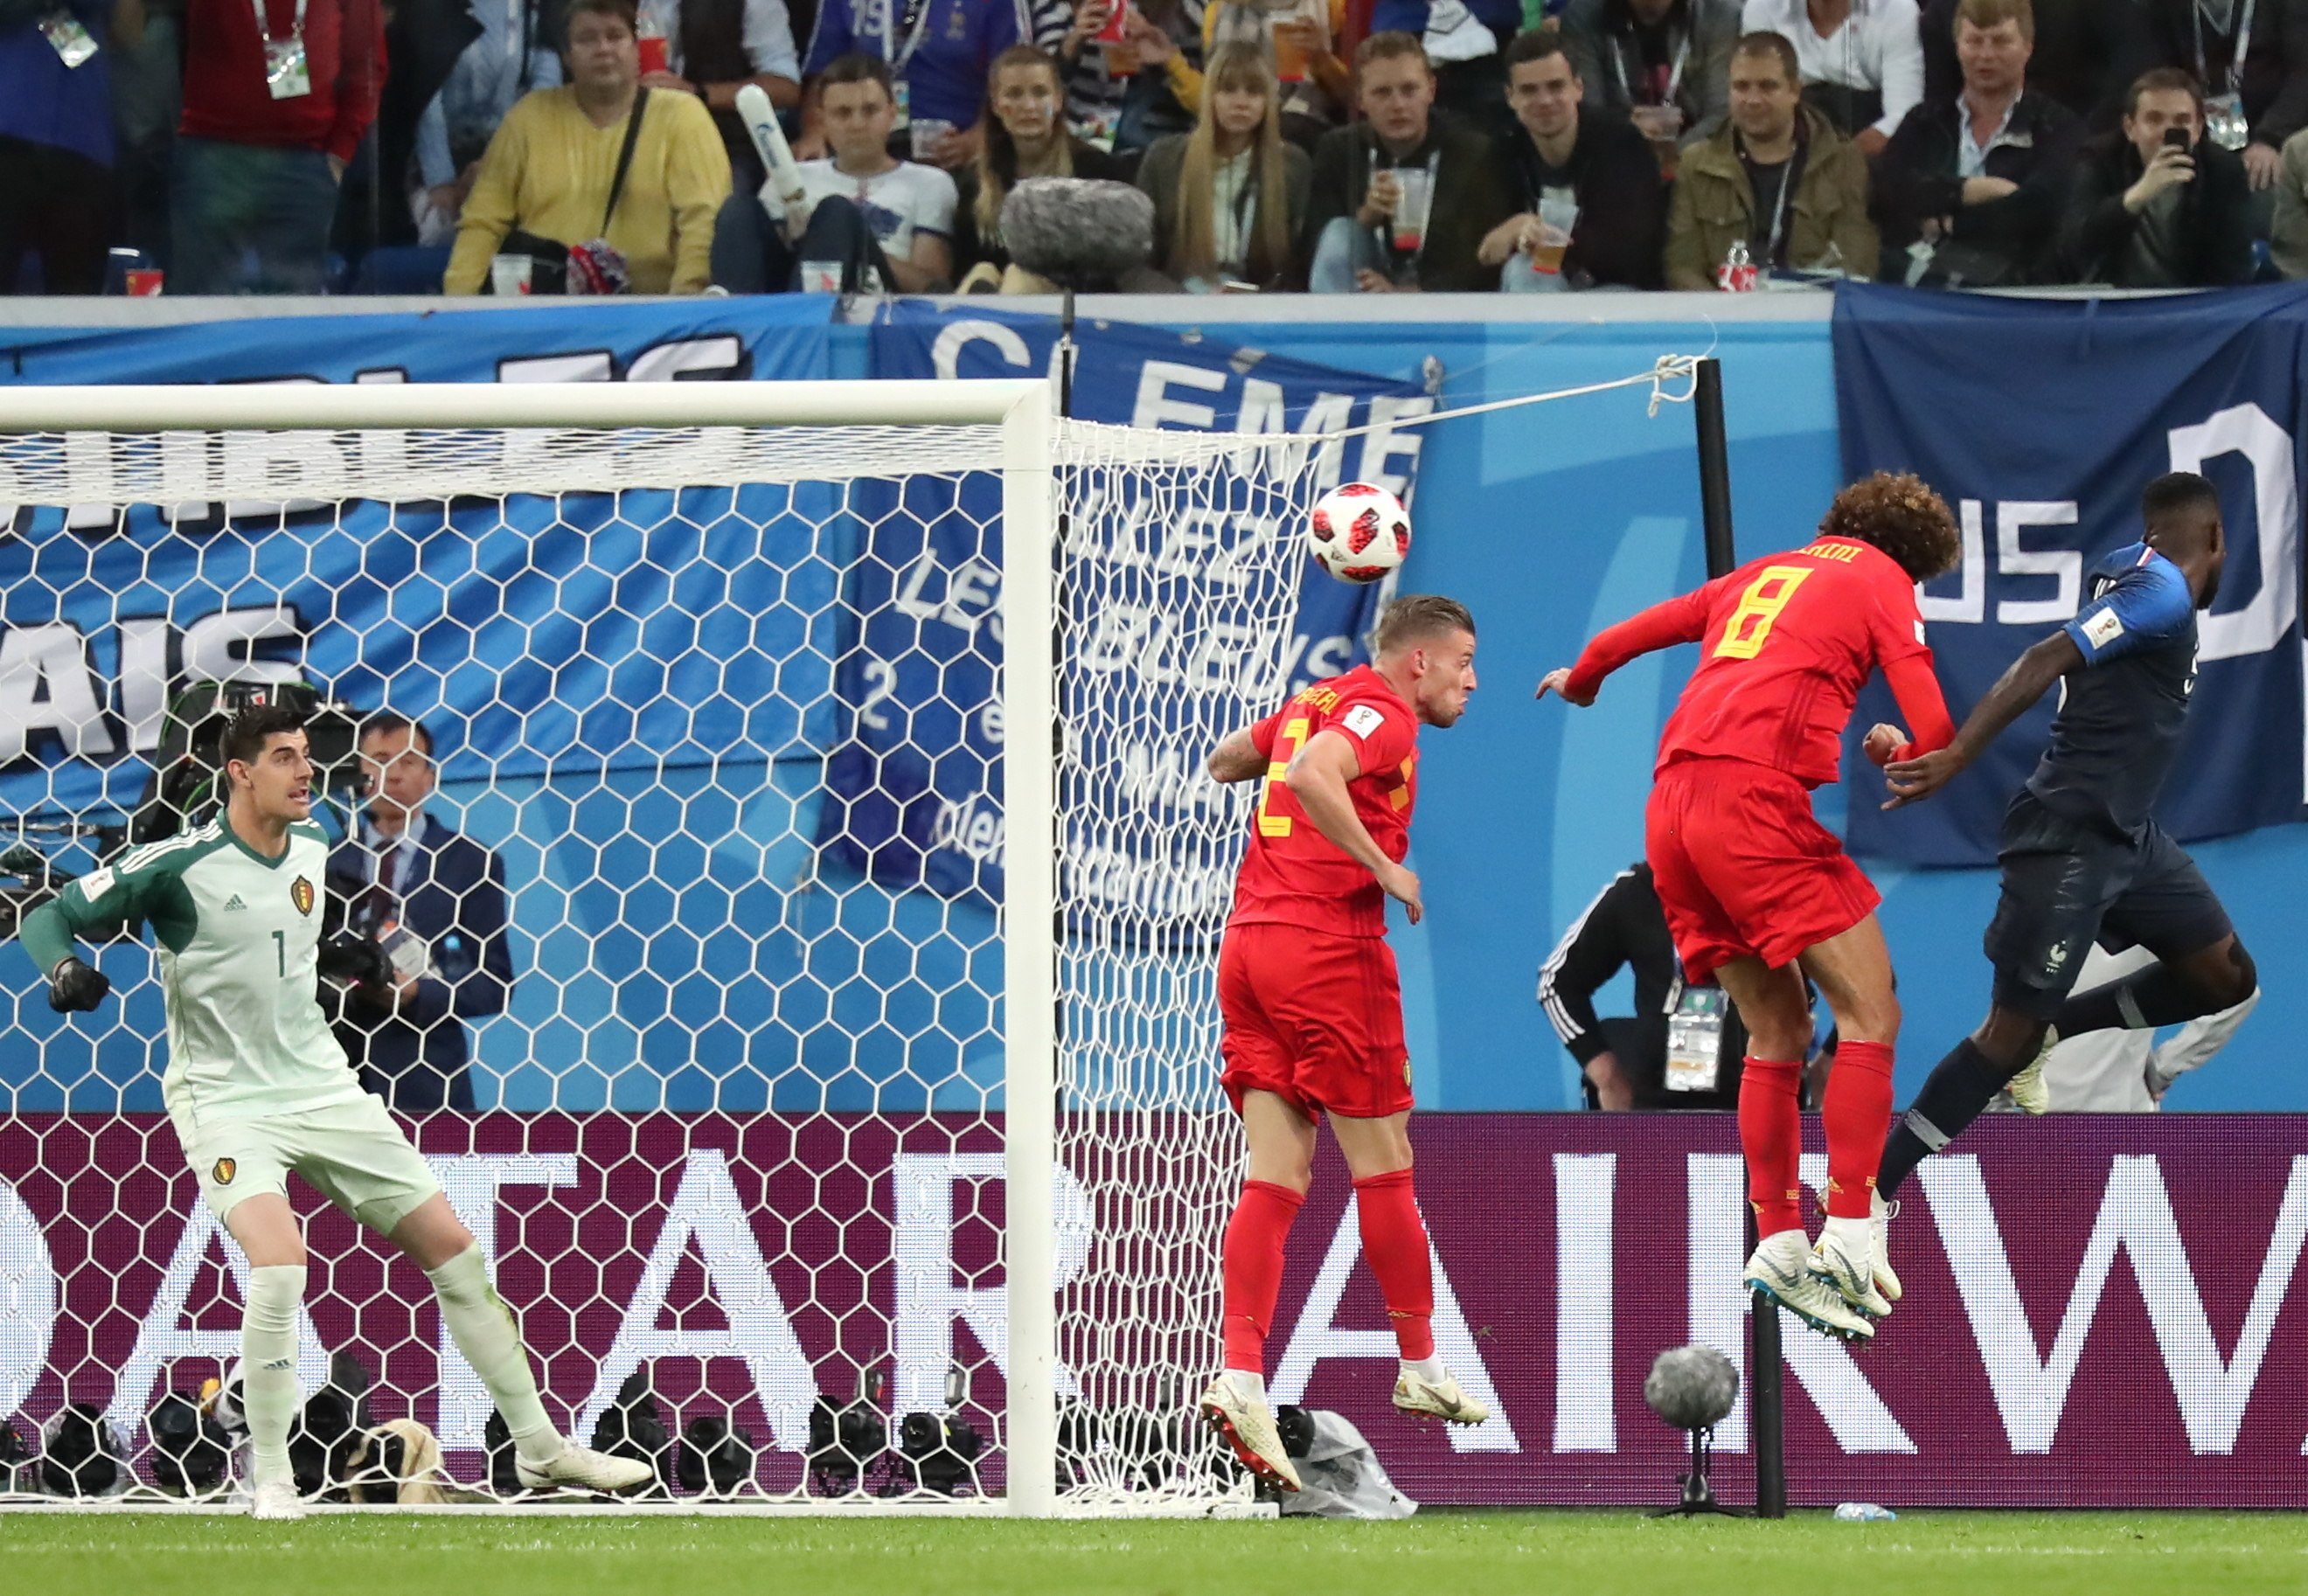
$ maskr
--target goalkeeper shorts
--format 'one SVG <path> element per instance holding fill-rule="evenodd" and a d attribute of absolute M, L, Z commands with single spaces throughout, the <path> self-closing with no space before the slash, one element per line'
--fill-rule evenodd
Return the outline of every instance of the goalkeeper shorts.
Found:
<path fill-rule="evenodd" d="M 442 1188 L 432 1171 L 378 1098 L 365 1093 L 357 1097 L 290 1115 L 243 1119 L 209 1118 L 194 1122 L 190 1113 L 173 1114 L 181 1146 L 200 1183 L 202 1197 L 221 1222 L 242 1199 L 258 1193 L 286 1195 L 286 1174 L 292 1169 L 338 1208 L 382 1235 Z"/>

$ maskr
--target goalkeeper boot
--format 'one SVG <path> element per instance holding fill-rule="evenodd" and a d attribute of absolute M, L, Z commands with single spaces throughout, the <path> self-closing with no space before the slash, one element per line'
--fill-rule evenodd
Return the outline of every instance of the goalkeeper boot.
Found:
<path fill-rule="evenodd" d="M 1840 1293 L 1810 1273 L 1804 1232 L 1796 1230 L 1778 1232 L 1762 1240 L 1746 1264 L 1744 1282 L 1750 1291 L 1761 1291 L 1820 1333 L 1856 1343 L 1873 1339 L 1873 1323 L 1846 1302 Z"/>
<path fill-rule="evenodd" d="M 1902 1286 L 1888 1257 L 1888 1236 L 1890 1222 L 1899 1214 L 1899 1205 L 1896 1199 L 1887 1200 L 1878 1192 L 1873 1192 L 1869 1223 L 1873 1250 L 1873 1283 L 1876 1290 L 1887 1302 L 1896 1304 L 1902 1295 Z"/>
<path fill-rule="evenodd" d="M 306 1509 L 291 1477 L 262 1479 L 254 1485 L 250 1512 L 253 1519 L 269 1521 L 297 1521 L 306 1517 Z"/>
<path fill-rule="evenodd" d="M 1811 1252 L 1806 1264 L 1810 1274 L 1833 1289 L 1852 1308 L 1872 1319 L 1881 1319 L 1891 1311 L 1891 1302 L 1876 1287 L 1871 1220 L 1842 1222 L 1830 1219 Z"/>
<path fill-rule="evenodd" d="M 521 1487 L 529 1490 L 564 1489 L 609 1494 L 628 1494 L 650 1484 L 655 1478 L 655 1471 L 647 1461 L 608 1454 L 564 1440 L 560 1452 L 550 1461 L 534 1464 L 525 1459 L 516 1458 L 516 1477 Z"/>
<path fill-rule="evenodd" d="M 1222 1371 L 1202 1395 L 1199 1406 L 1208 1423 L 1224 1438 L 1237 1459 L 1254 1477 L 1294 1493 L 1302 1488 L 1296 1466 L 1287 1453 L 1271 1412 L 1262 1398 L 1246 1394 Z"/>
<path fill-rule="evenodd" d="M 2028 1063 L 2011 1079 L 2006 1089 L 2014 1107 L 2031 1116 L 2042 1116 L 2049 1109 L 2049 1094 L 2044 1073 L 2045 1059 L 2060 1039 L 2055 1027 L 2047 1026 L 2042 1044 Z"/>
<path fill-rule="evenodd" d="M 1455 1377 L 1446 1371 L 1434 1380 L 1427 1380 L 1406 1369 L 1400 1374 L 1391 1399 L 1395 1409 L 1408 1414 L 1434 1416 L 1454 1424 L 1475 1426 L 1486 1421 L 1490 1412 L 1486 1403 L 1464 1394 Z"/>

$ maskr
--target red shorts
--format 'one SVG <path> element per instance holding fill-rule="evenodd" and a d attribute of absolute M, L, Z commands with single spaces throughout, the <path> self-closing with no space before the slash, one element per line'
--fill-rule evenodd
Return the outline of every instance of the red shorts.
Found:
<path fill-rule="evenodd" d="M 1690 977 L 1701 978 L 1734 959 L 1753 956 L 1772 969 L 1788 965 L 1804 950 L 1856 926 L 1880 905 L 1880 894 L 1813 814 L 1809 793 L 1793 776 L 1740 760 L 1711 759 L 1680 760 L 1659 773 L 1647 807 L 1647 854 L 1676 949 Z"/>
<path fill-rule="evenodd" d="M 1413 1107 L 1409 1062 L 1403 1035 L 1399 981 L 1392 952 L 1382 938 L 1346 936 L 1288 925 L 1258 923 L 1229 927 L 1221 944 L 1219 973 L 1225 1088 L 1238 1111 L 1246 1091 L 1276 1093 L 1312 1119 L 1324 1111 L 1356 1119 L 1388 1117 Z"/>

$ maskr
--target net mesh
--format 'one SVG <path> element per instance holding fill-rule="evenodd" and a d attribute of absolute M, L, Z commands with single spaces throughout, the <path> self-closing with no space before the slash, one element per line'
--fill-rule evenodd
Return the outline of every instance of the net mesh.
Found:
<path fill-rule="evenodd" d="M 26 435 L 0 440 L 0 592 L 1 927 L 125 847 L 201 814 L 199 682 L 309 683 L 324 701 L 312 741 L 332 768 L 330 904 L 394 955 L 401 992 L 323 991 L 357 1068 L 398 1110 L 518 1314 L 553 1413 L 580 1437 L 651 1454 L 673 1496 L 814 1500 L 986 1498 L 1004 1489 L 1002 921 L 1000 428 L 891 427 Z M 1061 1486 L 1089 1509 L 1214 1498 L 1230 1483 L 1189 1421 L 1196 1385 L 1218 1362 L 1217 1250 L 1239 1151 L 1217 1086 L 1215 951 L 1248 794 L 1208 781 L 1200 756 L 1291 680 L 1296 513 L 1337 457 L 1320 439 L 1253 442 L 1063 425 L 1057 446 L 1059 680 L 1059 923 L 1060 977 L 1056 1283 Z M 124 940 L 95 951 L 116 995 L 95 1015 L 54 1017 L 27 961 L 11 953 L 0 1073 L 0 1412 L 47 1462 L 16 1472 L 21 1490 L 229 1489 L 155 1405 L 222 1376 L 235 1351 L 246 1263 L 201 1201 L 159 1095 L 168 1045 L 148 945 Z M 363 1425 L 413 1418 L 438 1437 L 448 1477 L 482 1489 L 508 1481 L 486 1393 L 448 1340 L 416 1269 L 293 1182 L 315 1263 L 300 1343 L 309 1485 L 336 1412 Z M 434 756 L 380 777 L 427 817 L 413 851 L 361 832 L 352 725 L 382 708 L 421 721 Z M 65 1471 L 78 1413 L 121 1463 Z"/>

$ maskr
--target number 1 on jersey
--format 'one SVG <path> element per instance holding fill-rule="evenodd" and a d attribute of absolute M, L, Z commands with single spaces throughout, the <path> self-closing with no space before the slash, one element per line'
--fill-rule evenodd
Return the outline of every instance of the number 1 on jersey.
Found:
<path fill-rule="evenodd" d="M 1290 816 L 1270 813 L 1269 808 L 1275 790 L 1284 781 L 1289 762 L 1307 739 L 1311 724 L 1309 717 L 1294 717 L 1285 724 L 1270 758 L 1268 774 L 1262 785 L 1256 815 L 1257 829 L 1262 836 L 1279 837 L 1290 835 L 1295 823 Z"/>
<path fill-rule="evenodd" d="M 1812 571 L 1811 567 L 1770 566 L 1745 589 L 1713 653 L 1715 657 L 1753 659 L 1761 652 L 1776 620 Z"/>
<path fill-rule="evenodd" d="M 276 945 L 276 957 L 279 976 L 285 977 L 286 973 L 285 957 L 285 932 L 277 929 L 271 933 Z"/>

